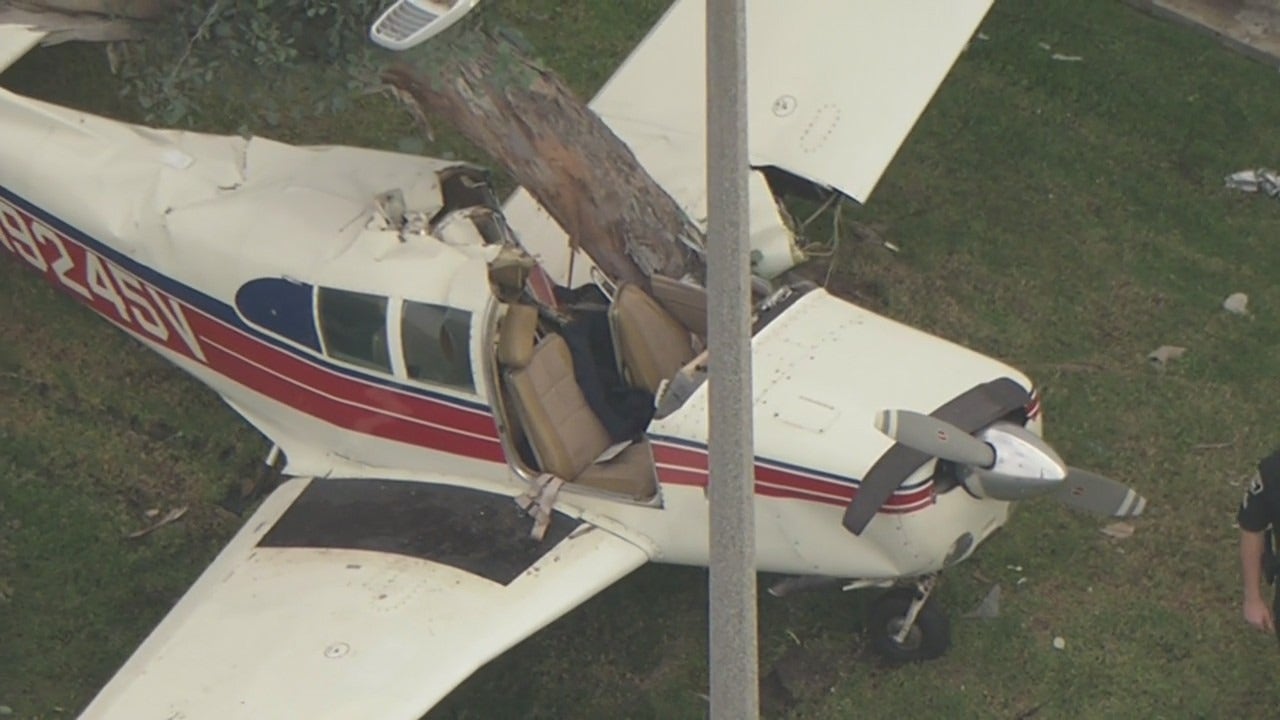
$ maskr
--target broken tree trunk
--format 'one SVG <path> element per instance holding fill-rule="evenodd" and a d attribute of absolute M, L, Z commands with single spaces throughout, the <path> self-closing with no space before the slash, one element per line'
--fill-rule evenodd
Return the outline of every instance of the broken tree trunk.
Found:
<path fill-rule="evenodd" d="M 628 147 L 552 72 L 500 37 L 469 27 L 399 54 L 382 77 L 417 114 L 438 117 L 457 129 L 508 171 L 551 215 L 578 245 L 614 280 L 648 284 L 646 278 L 654 273 L 676 278 L 691 274 L 702 280 L 704 264 L 700 253 L 690 247 L 703 247 L 703 235 L 668 194 L 644 170 Z"/>
<path fill-rule="evenodd" d="M 35 10 L 57 12 L 69 14 L 92 14 L 113 17 L 145 20 L 158 18 L 179 6 L 178 0 L 10 0 L 0 4 Z"/>

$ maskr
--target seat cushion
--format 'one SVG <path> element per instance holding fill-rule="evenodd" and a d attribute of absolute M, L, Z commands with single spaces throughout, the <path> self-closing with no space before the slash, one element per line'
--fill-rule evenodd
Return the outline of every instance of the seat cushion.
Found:
<path fill-rule="evenodd" d="M 539 342 L 526 366 L 508 371 L 508 385 L 522 425 L 542 469 L 566 480 L 572 480 L 613 442 L 587 403 L 577 383 L 569 350 L 562 336 L 551 334 Z"/>
<path fill-rule="evenodd" d="M 623 495 L 636 500 L 644 500 L 653 496 L 657 488 L 654 465 L 650 444 L 646 438 L 630 445 L 609 461 L 588 465 L 575 480 L 577 484 Z"/>

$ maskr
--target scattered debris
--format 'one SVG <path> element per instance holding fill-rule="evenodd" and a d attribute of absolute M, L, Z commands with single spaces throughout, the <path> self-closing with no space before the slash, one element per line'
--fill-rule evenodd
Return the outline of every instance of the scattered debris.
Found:
<path fill-rule="evenodd" d="M 962 617 L 968 618 L 991 619 L 999 617 L 999 607 L 1001 595 L 1001 586 L 997 583 L 991 587 L 986 595 L 974 609 L 964 614 Z"/>
<path fill-rule="evenodd" d="M 1080 62 L 1084 59 L 1082 56 L 1074 55 L 1069 55 L 1058 53 L 1054 53 L 1050 56 L 1052 60 L 1066 62 Z"/>
<path fill-rule="evenodd" d="M 1228 296 L 1223 302 L 1222 307 L 1229 312 L 1238 315 L 1247 315 L 1248 311 L 1247 307 L 1248 301 L 1248 297 L 1245 293 L 1237 292 Z"/>
<path fill-rule="evenodd" d="M 1119 540 L 1127 539 L 1135 533 L 1135 528 L 1131 523 L 1120 521 L 1109 524 L 1100 530 L 1104 535 Z"/>
<path fill-rule="evenodd" d="M 1019 577 L 1015 584 L 1015 586 L 1020 586 L 1024 584 L 1027 580 L 1027 576 L 1022 576 L 1024 577 Z"/>
<path fill-rule="evenodd" d="M 1011 565 L 1006 566 L 1007 569 L 1012 570 L 1016 572 L 1023 572 L 1023 567 L 1019 565 Z"/>
<path fill-rule="evenodd" d="M 1051 46 L 1044 42 L 1038 42 L 1037 44 L 1039 48 L 1045 51 L 1051 51 Z"/>
<path fill-rule="evenodd" d="M 1280 197 L 1280 173 L 1268 168 L 1258 168 L 1238 171 L 1225 177 L 1225 184 L 1227 188 L 1248 192 L 1262 192 L 1271 197 Z"/>
<path fill-rule="evenodd" d="M 1169 346 L 1165 345 L 1158 348 L 1150 353 L 1147 358 L 1153 365 L 1159 369 L 1163 369 L 1168 363 L 1181 357 L 1185 354 L 1187 348 L 1178 346 Z"/>
<path fill-rule="evenodd" d="M 172 523 L 184 516 L 188 509 L 187 505 L 171 510 L 161 518 L 150 525 L 141 529 L 128 534 L 125 537 L 129 539 L 136 539 L 147 535 L 164 526 Z"/>
<path fill-rule="evenodd" d="M 1202 443 L 1191 446 L 1192 451 L 1203 451 L 1225 449 L 1233 446 L 1234 442 L 1232 441 L 1226 441 L 1228 442 L 1206 443 Z"/>
<path fill-rule="evenodd" d="M 151 508 L 146 510 L 144 514 L 147 518 L 152 519 L 156 518 L 160 513 L 160 508 Z"/>
<path fill-rule="evenodd" d="M 989 37 L 985 32 L 979 31 L 976 36 L 978 40 L 986 41 L 990 39 L 990 35 Z"/>
<path fill-rule="evenodd" d="M 1064 650 L 1066 646 L 1066 640 L 1061 636 L 1057 636 L 1053 638 L 1052 644 L 1055 650 Z"/>

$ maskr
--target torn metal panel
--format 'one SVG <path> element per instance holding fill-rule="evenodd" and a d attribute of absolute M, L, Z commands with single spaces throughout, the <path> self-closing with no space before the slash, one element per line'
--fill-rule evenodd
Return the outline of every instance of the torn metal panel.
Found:
<path fill-rule="evenodd" d="M 142 128 L 20 97 L 1 90 L 0 123 L 6 130 L 0 141 L 0 183 L 20 197 L 44 196 L 43 207 L 79 231 L 111 244 L 134 259 L 221 297 L 233 297 L 242 284 L 254 278 L 287 276 L 357 291 L 388 294 L 478 311 L 488 303 L 484 264 L 497 250 L 480 244 L 476 233 L 466 235 L 472 242 L 446 242 L 425 234 L 405 235 L 386 215 L 376 199 L 392 189 L 403 199 L 405 212 L 429 218 L 443 208 L 439 174 L 458 163 L 350 147 L 296 147 L 265 139 Z M 53 185 L 61 189 L 56 195 L 40 191 Z"/>

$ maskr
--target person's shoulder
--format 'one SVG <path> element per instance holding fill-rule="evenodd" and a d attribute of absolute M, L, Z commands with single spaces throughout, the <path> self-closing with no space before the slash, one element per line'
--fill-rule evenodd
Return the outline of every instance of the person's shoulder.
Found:
<path fill-rule="evenodd" d="M 1256 482 L 1260 482 L 1262 488 L 1269 490 L 1276 487 L 1280 487 L 1280 449 L 1278 449 L 1262 459 L 1258 464 L 1258 470 Z"/>

